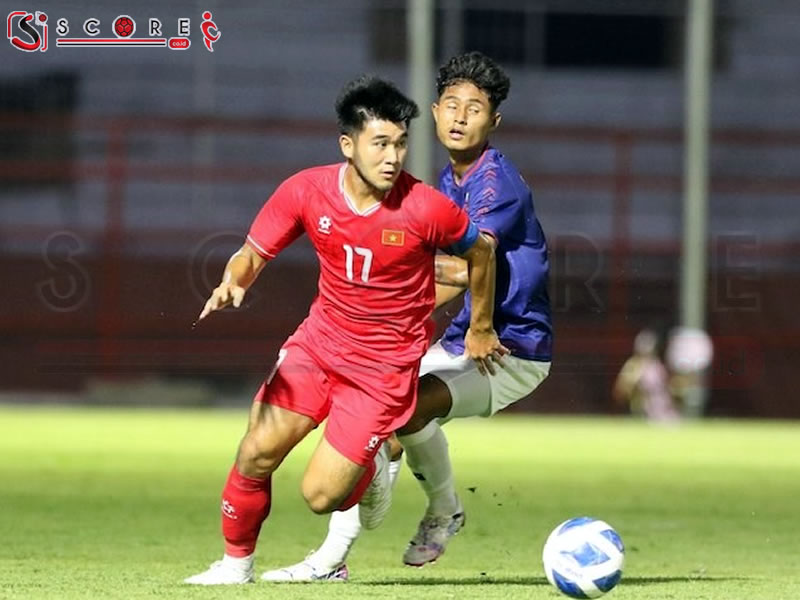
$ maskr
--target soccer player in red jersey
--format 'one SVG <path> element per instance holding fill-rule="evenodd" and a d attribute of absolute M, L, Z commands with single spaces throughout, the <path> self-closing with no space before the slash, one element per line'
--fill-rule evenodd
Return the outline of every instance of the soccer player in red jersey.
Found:
<path fill-rule="evenodd" d="M 309 462 L 302 483 L 303 496 L 313 512 L 325 513 L 358 505 L 362 527 L 376 528 L 388 510 L 391 498 L 386 439 L 414 414 L 420 359 L 429 345 L 432 329 L 430 317 L 435 302 L 434 257 L 437 248 L 446 248 L 468 261 L 472 315 L 463 353 L 487 370 L 506 353 L 493 328 L 495 269 L 493 248 L 460 208 L 440 193 L 403 171 L 410 120 L 418 115 L 418 107 L 388 82 L 365 76 L 345 86 L 336 103 L 343 163 L 302 170 L 282 183 L 257 215 L 244 244 L 229 260 L 220 283 L 205 304 L 199 320 L 229 305 L 239 307 L 245 294 L 268 261 L 305 232 L 311 239 L 320 262 L 319 292 L 305 320 L 281 347 L 276 364 L 254 398 L 248 427 L 223 490 L 221 507 L 225 554 L 207 570 L 186 580 L 188 584 L 238 584 L 252 581 L 255 544 L 271 504 L 271 476 L 292 448 L 327 417 L 324 434 Z"/>
<path fill-rule="evenodd" d="M 535 211 L 533 193 L 511 161 L 489 142 L 501 120 L 500 105 L 507 97 L 511 82 L 499 64 L 478 51 L 455 56 L 442 65 L 437 76 L 438 99 L 432 107 L 438 137 L 450 159 L 439 177 L 439 188 L 456 206 L 463 207 L 495 248 L 497 268 L 494 327 L 510 354 L 503 357 L 503 366 L 486 377 L 479 364 L 463 358 L 465 336 L 471 319 L 470 300 L 465 298 L 464 305 L 437 343 L 431 346 L 421 360 L 417 407 L 411 419 L 395 433 L 402 449 L 396 448 L 389 466 L 390 478 L 395 479 L 400 468 L 400 451 L 405 450 L 406 460 L 429 501 L 416 531 L 401 557 L 405 564 L 418 567 L 439 560 L 451 539 L 466 524 L 466 510 L 458 497 L 443 424 L 457 418 L 488 417 L 528 396 L 549 375 L 553 336 L 547 287 L 549 272 L 547 243 Z M 346 559 L 361 530 L 358 506 L 331 514 L 328 533 L 321 546 L 298 563 L 265 572 L 260 578 L 271 582 L 346 581 L 349 575 Z M 467 291 L 467 263 L 457 257 L 444 254 L 436 256 L 437 306 Z"/>

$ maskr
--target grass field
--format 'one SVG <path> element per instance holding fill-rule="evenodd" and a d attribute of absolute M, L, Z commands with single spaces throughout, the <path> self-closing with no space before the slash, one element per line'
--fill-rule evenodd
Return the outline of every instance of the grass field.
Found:
<path fill-rule="evenodd" d="M 569 517 L 590 513 L 616 526 L 627 546 L 626 574 L 609 599 L 795 600 L 800 597 L 800 425 L 785 423 L 708 422 L 666 430 L 624 420 L 511 417 L 457 422 L 447 425 L 459 489 L 468 514 L 467 526 L 437 564 L 418 571 L 401 566 L 400 555 L 424 507 L 424 497 L 407 470 L 400 475 L 392 512 L 382 528 L 365 534 L 350 556 L 351 580 L 348 584 L 252 585 L 235 588 L 193 588 L 179 583 L 220 556 L 218 504 L 220 490 L 245 422 L 245 411 L 218 412 L 0 407 L 0 598 L 320 598 L 406 598 L 557 599 L 561 596 L 545 581 L 539 560 L 542 543 L 553 526 Z M 322 537 L 328 521 L 307 511 L 299 492 L 299 478 L 315 439 L 308 439 L 275 475 L 273 513 L 262 531 L 256 562 L 259 570 L 302 558 Z"/>

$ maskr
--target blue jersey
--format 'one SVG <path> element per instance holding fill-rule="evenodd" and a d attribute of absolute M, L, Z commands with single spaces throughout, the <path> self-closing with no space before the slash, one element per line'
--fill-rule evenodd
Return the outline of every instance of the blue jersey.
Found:
<path fill-rule="evenodd" d="M 494 148 L 488 146 L 479 159 L 464 175 L 460 184 L 455 182 L 452 166 L 448 165 L 440 174 L 439 189 L 467 212 L 471 220 L 482 230 L 490 234 L 497 240 L 496 259 L 497 264 L 494 327 L 502 343 L 517 357 L 540 361 L 552 361 L 552 331 L 549 298 L 547 288 L 549 268 L 545 236 L 535 214 L 532 192 L 512 163 Z M 453 319 L 440 341 L 448 353 L 459 354 L 464 353 L 464 338 L 470 322 L 470 295 L 467 291 L 462 311 Z"/>

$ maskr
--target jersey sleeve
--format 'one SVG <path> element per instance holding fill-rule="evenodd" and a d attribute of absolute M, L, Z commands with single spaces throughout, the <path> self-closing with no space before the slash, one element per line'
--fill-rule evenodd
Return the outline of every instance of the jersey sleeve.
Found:
<path fill-rule="evenodd" d="M 471 218 L 480 230 L 489 234 L 499 241 L 507 237 L 511 234 L 522 214 L 522 202 L 524 198 L 519 197 L 519 191 L 510 185 L 503 185 L 498 182 L 494 185 L 488 185 L 481 190 L 477 197 L 470 199 L 471 206 L 470 211 Z"/>
<path fill-rule="evenodd" d="M 274 258 L 305 231 L 301 215 L 301 186 L 296 176 L 285 180 L 275 191 L 259 212 L 252 224 L 246 239 L 247 243 L 261 256 L 268 259 Z"/>
<path fill-rule="evenodd" d="M 479 234 L 479 230 L 470 220 L 466 212 L 444 195 L 430 188 L 429 194 L 422 217 L 428 240 L 434 247 L 447 250 L 457 254 L 463 253 L 473 245 Z"/>

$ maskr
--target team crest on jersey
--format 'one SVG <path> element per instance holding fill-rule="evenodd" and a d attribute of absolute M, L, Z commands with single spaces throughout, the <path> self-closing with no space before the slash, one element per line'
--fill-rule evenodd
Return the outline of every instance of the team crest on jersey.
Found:
<path fill-rule="evenodd" d="M 331 233 L 330 229 L 332 224 L 332 221 L 330 217 L 324 215 L 319 218 L 318 225 L 318 232 L 325 234 L 329 234 Z"/>
<path fill-rule="evenodd" d="M 381 242 L 383 245 L 394 246 L 404 246 L 404 231 L 392 230 L 383 229 L 382 232 Z"/>

